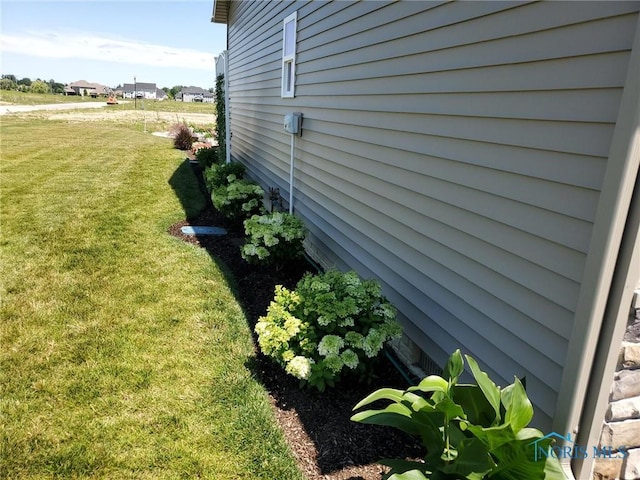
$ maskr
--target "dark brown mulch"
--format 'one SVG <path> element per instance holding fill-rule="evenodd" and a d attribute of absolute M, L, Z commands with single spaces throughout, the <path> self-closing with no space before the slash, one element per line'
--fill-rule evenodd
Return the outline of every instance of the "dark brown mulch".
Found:
<path fill-rule="evenodd" d="M 421 457 L 422 449 L 416 440 L 392 428 L 358 424 L 350 421 L 353 406 L 372 391 L 382 387 L 405 388 L 409 385 L 387 356 L 382 358 L 376 372 L 377 376 L 370 385 L 348 384 L 322 392 L 299 388 L 298 380 L 286 374 L 279 366 L 263 355 L 257 346 L 255 362 L 250 367 L 269 393 L 276 417 L 301 469 L 310 480 L 379 480 L 384 468 L 375 462 L 382 458 Z M 241 258 L 239 246 L 243 243 L 244 233 L 240 225 L 230 224 L 209 204 L 199 216 L 178 223 L 169 228 L 170 234 L 206 249 L 211 256 L 226 272 L 252 329 L 259 316 L 264 315 L 277 285 L 293 288 L 305 272 L 316 273 L 312 264 L 301 261 L 278 270 L 250 265 Z M 224 236 L 184 236 L 180 228 L 186 225 L 224 226 L 230 234 Z M 191 164 L 201 187 L 205 191 L 200 169 L 197 164 Z"/>

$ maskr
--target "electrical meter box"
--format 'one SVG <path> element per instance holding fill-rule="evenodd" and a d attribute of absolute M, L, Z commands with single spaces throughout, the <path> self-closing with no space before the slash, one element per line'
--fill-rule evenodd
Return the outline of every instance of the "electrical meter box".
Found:
<path fill-rule="evenodd" d="M 296 134 L 301 134 L 302 117 L 302 113 L 299 112 L 295 112 L 290 114 L 285 115 L 284 120 L 284 129 L 287 133 Z"/>

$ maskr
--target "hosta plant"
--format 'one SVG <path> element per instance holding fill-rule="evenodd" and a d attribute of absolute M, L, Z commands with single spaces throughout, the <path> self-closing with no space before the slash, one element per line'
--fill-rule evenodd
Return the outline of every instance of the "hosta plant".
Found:
<path fill-rule="evenodd" d="M 536 458 L 536 449 L 548 449 L 551 439 L 545 438 L 539 430 L 527 427 L 533 416 L 533 407 L 520 380 L 516 377 L 513 383 L 503 388 L 497 387 L 471 356 L 464 356 L 477 384 L 461 384 L 457 381 L 465 368 L 459 349 L 450 356 L 443 377 L 432 375 L 422 380 L 419 385 L 404 391 L 395 389 L 383 388 L 371 394 L 356 405 L 354 410 L 380 400 L 390 402 L 384 409 L 363 411 L 354 415 L 351 420 L 364 423 L 391 426 L 420 438 L 426 450 L 423 462 L 399 460 L 383 460 L 379 462 L 392 468 L 383 478 L 389 480 L 440 480 L 457 479 L 534 480 L 538 479 L 565 480 L 557 457 Z"/>
<path fill-rule="evenodd" d="M 310 385 L 322 391 L 346 376 L 360 380 L 369 378 L 376 358 L 382 351 L 385 342 L 401 333 L 394 308 L 381 294 L 381 286 L 375 280 L 363 280 L 353 271 L 345 273 L 332 270 L 320 275 L 307 275 L 300 280 L 293 291 L 281 286 L 276 286 L 275 297 L 268 308 L 267 315 L 260 318 L 255 328 L 261 350 L 281 365 L 287 373 L 300 379 L 302 385 Z"/>
<path fill-rule="evenodd" d="M 247 243 L 241 247 L 241 256 L 250 263 L 279 266 L 290 260 L 298 259 L 305 252 L 302 243 L 307 233 L 302 220 L 293 215 L 288 213 L 275 212 L 270 214 L 253 216 L 244 222 L 245 232 L 247 236 Z"/>
<path fill-rule="evenodd" d="M 233 161 L 235 162 L 224 163 L 220 164 L 214 163 L 210 167 L 205 169 L 204 175 L 206 186 L 211 193 L 215 188 L 221 186 L 230 184 L 230 179 L 235 180 L 242 179 L 246 171 L 246 167 L 241 163 Z"/>
<path fill-rule="evenodd" d="M 218 186 L 212 192 L 212 200 L 215 208 L 226 217 L 230 219 L 244 219 L 256 214 L 261 214 L 264 210 L 262 202 L 264 195 L 264 190 L 257 183 L 247 180 L 240 180 L 236 179 L 235 175 L 228 175 L 229 184 Z"/>

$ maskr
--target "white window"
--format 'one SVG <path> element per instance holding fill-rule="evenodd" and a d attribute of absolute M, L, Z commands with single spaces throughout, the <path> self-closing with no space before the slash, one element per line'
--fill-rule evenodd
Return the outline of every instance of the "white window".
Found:
<path fill-rule="evenodd" d="M 297 12 L 294 13 L 285 18 L 283 22 L 283 40 L 282 63 L 282 83 L 281 96 L 284 98 L 290 98 L 294 97 L 295 83 L 295 66 L 296 44 L 297 18 Z"/>

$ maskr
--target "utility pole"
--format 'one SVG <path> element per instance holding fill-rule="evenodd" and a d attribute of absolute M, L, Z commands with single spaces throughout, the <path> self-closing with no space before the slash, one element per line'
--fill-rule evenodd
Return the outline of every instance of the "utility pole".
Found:
<path fill-rule="evenodd" d="M 134 78 L 134 109 L 137 109 L 137 83 L 135 75 Z"/>

